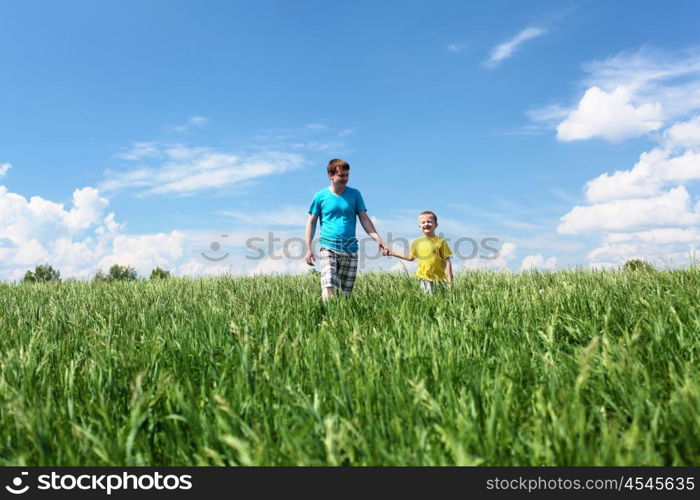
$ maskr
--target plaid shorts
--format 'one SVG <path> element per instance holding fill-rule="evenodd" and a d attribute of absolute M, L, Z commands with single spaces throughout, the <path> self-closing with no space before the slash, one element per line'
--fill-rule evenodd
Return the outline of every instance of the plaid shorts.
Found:
<path fill-rule="evenodd" d="M 326 247 L 320 247 L 321 284 L 322 288 L 332 288 L 336 289 L 341 288 L 346 295 L 349 295 L 352 291 L 356 277 L 358 260 L 356 253 L 344 253 L 335 251 Z"/>
<path fill-rule="evenodd" d="M 431 295 L 442 292 L 446 291 L 446 283 L 442 281 L 435 282 L 423 279 L 420 279 L 420 285 L 422 292 L 426 295 Z"/>

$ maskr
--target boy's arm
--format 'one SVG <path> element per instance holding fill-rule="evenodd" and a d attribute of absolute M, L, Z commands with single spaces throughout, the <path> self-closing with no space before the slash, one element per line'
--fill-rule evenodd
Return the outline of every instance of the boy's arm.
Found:
<path fill-rule="evenodd" d="M 412 261 L 415 260 L 415 257 L 398 252 L 396 252 L 387 248 L 384 255 L 391 256 L 403 259 L 408 261 Z"/>
<path fill-rule="evenodd" d="M 361 211 L 358 216 L 361 224 L 363 228 L 368 235 L 374 239 L 380 249 L 384 250 L 388 249 L 386 245 L 378 234 L 375 228 L 373 223 L 369 217 L 366 211 Z"/>
<path fill-rule="evenodd" d="M 309 214 L 309 218 L 306 225 L 305 235 L 306 251 L 305 260 L 308 265 L 313 266 L 316 258 L 313 252 L 312 245 L 313 237 L 315 233 L 318 216 L 313 214 Z"/>
<path fill-rule="evenodd" d="M 387 247 L 384 252 L 383 255 L 393 256 L 404 260 L 411 261 L 415 260 L 414 242 L 410 247 L 409 253 L 405 254 L 401 252 L 396 252 L 391 249 Z"/>
<path fill-rule="evenodd" d="M 448 283 L 451 287 L 453 284 L 453 277 L 452 266 L 450 258 L 448 257 L 445 262 L 446 262 L 446 274 Z"/>

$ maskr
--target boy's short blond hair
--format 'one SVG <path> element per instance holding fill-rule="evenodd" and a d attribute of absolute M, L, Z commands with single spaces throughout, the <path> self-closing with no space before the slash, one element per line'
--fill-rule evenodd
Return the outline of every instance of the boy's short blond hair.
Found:
<path fill-rule="evenodd" d="M 350 165 L 345 161 L 341 159 L 332 159 L 328 164 L 327 169 L 328 175 L 336 175 L 338 170 L 339 169 L 346 170 L 350 170 Z"/>
<path fill-rule="evenodd" d="M 419 218 L 424 215 L 430 215 L 433 219 L 436 224 L 438 221 L 437 215 L 434 212 L 430 211 L 424 211 L 419 214 Z"/>

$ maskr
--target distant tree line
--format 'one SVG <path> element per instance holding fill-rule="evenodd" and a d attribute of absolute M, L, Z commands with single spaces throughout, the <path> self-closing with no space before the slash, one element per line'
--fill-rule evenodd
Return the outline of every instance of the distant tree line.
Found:
<path fill-rule="evenodd" d="M 114 264 L 106 273 L 99 269 L 91 281 L 98 282 L 131 281 L 139 279 L 136 271 L 133 267 Z M 37 283 L 60 282 L 60 271 L 55 269 L 49 263 L 36 266 L 34 270 L 28 270 L 25 274 L 22 280 L 23 283 Z M 149 279 L 153 280 L 170 278 L 172 273 L 159 267 L 157 267 L 151 271 Z"/>
<path fill-rule="evenodd" d="M 99 269 L 91 281 L 98 282 L 131 281 L 139 279 L 136 271 L 133 267 L 114 264 L 106 273 Z M 45 264 L 36 266 L 34 270 L 27 270 L 22 280 L 23 283 L 36 283 L 61 282 L 60 272 L 47 263 Z M 651 272 L 656 270 L 652 264 L 640 259 L 630 259 L 623 264 L 622 270 L 626 272 Z M 171 278 L 171 273 L 157 266 L 150 274 L 149 280 L 166 279 Z"/>

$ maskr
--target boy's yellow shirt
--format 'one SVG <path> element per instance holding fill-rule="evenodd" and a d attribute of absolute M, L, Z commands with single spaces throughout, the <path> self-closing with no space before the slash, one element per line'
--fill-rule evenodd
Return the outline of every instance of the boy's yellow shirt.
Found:
<path fill-rule="evenodd" d="M 412 242 L 409 256 L 418 260 L 418 268 L 416 274 L 419 278 L 431 281 L 446 281 L 445 269 L 446 265 L 445 261 L 452 253 L 445 240 L 436 236 L 433 237 L 423 236 Z"/>

